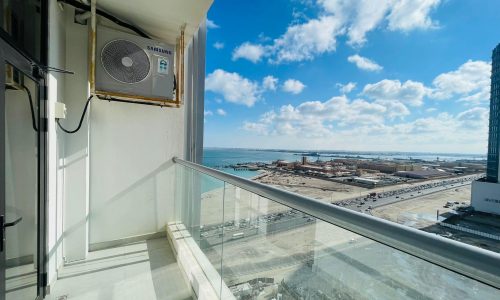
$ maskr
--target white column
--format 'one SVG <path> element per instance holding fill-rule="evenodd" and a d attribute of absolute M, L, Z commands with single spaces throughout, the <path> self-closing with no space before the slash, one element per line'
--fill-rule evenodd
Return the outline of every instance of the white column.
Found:
<path fill-rule="evenodd" d="M 91 108 L 87 113 L 81 128 L 76 134 L 67 134 L 58 129 L 58 135 L 63 136 L 64 144 L 64 152 L 60 156 L 60 168 L 64 175 L 64 207 L 63 211 L 64 217 L 64 238 L 63 242 L 64 254 L 66 261 L 84 260 L 88 251 L 89 191 L 89 118 Z M 83 25 L 75 24 L 73 20 L 73 9 L 66 5 L 66 69 L 73 71 L 75 75 L 65 76 L 65 91 L 63 99 L 67 107 L 67 118 L 60 122 L 67 128 L 72 130 L 77 126 L 87 99 L 89 95 L 88 76 L 88 27 Z"/>

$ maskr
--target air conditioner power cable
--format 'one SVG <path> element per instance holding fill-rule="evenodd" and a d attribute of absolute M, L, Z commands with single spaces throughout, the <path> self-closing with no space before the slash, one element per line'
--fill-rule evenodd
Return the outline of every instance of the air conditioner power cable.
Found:
<path fill-rule="evenodd" d="M 34 108 L 32 96 L 30 90 L 24 85 L 22 85 L 22 87 L 26 92 L 27 94 L 30 107 L 32 123 L 32 128 L 33 126 L 34 131 L 38 131 L 36 124 L 36 120 Z"/>
<path fill-rule="evenodd" d="M 89 105 L 91 100 L 93 99 L 94 95 L 91 95 L 87 100 L 83 111 L 78 125 L 76 129 L 72 130 L 69 130 L 63 127 L 60 122 L 60 119 L 56 119 L 56 121 L 60 129 L 66 133 L 71 134 L 73 134 L 79 131 L 81 127 Z"/>

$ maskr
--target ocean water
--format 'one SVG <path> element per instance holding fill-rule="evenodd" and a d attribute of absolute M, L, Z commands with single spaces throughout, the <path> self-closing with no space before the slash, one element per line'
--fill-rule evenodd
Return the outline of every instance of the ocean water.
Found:
<path fill-rule="evenodd" d="M 300 160 L 303 153 L 311 154 L 316 153 L 320 156 L 312 155 L 308 155 L 310 160 L 329 160 L 333 158 L 358 158 L 373 159 L 377 158 L 390 160 L 407 159 L 419 159 L 429 161 L 435 161 L 438 159 L 442 161 L 471 160 L 486 160 L 486 154 L 468 154 L 446 153 L 392 152 L 365 152 L 343 151 L 299 151 L 277 150 L 230 149 L 219 148 L 204 148 L 203 164 L 210 167 L 217 168 L 233 164 L 247 162 L 271 162 L 280 159 L 291 161 Z"/>
<path fill-rule="evenodd" d="M 205 148 L 203 155 L 203 165 L 234 175 L 249 179 L 256 176 L 261 172 L 257 171 L 236 171 L 231 168 L 224 168 L 227 166 L 233 164 L 251 162 L 271 162 L 279 159 L 290 160 L 294 161 L 301 158 L 293 153 L 279 153 L 271 151 L 261 150 L 232 149 L 210 148 Z M 223 187 L 224 183 L 220 181 L 203 175 L 202 186 L 202 191 L 206 192 L 214 189 Z"/>

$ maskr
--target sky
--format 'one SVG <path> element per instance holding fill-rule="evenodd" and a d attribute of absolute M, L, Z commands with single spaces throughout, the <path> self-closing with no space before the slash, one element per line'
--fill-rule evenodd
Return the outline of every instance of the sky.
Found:
<path fill-rule="evenodd" d="M 222 147 L 276 149 L 433 152 L 485 154 L 487 150 L 491 64 L 491 52 L 500 42 L 500 0 L 255 0 L 249 1 L 215 0 L 207 16 L 207 34 L 205 96 L 205 147 Z"/>

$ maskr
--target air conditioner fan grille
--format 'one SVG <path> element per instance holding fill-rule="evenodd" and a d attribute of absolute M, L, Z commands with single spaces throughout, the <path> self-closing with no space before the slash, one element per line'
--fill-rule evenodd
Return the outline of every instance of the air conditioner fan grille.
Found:
<path fill-rule="evenodd" d="M 134 84 L 132 83 L 137 83 L 143 80 L 148 76 L 150 69 L 150 61 L 145 51 L 133 42 L 122 40 L 116 40 L 110 42 L 103 47 L 101 55 L 101 59 L 103 67 L 112 78 L 120 82 Z"/>

